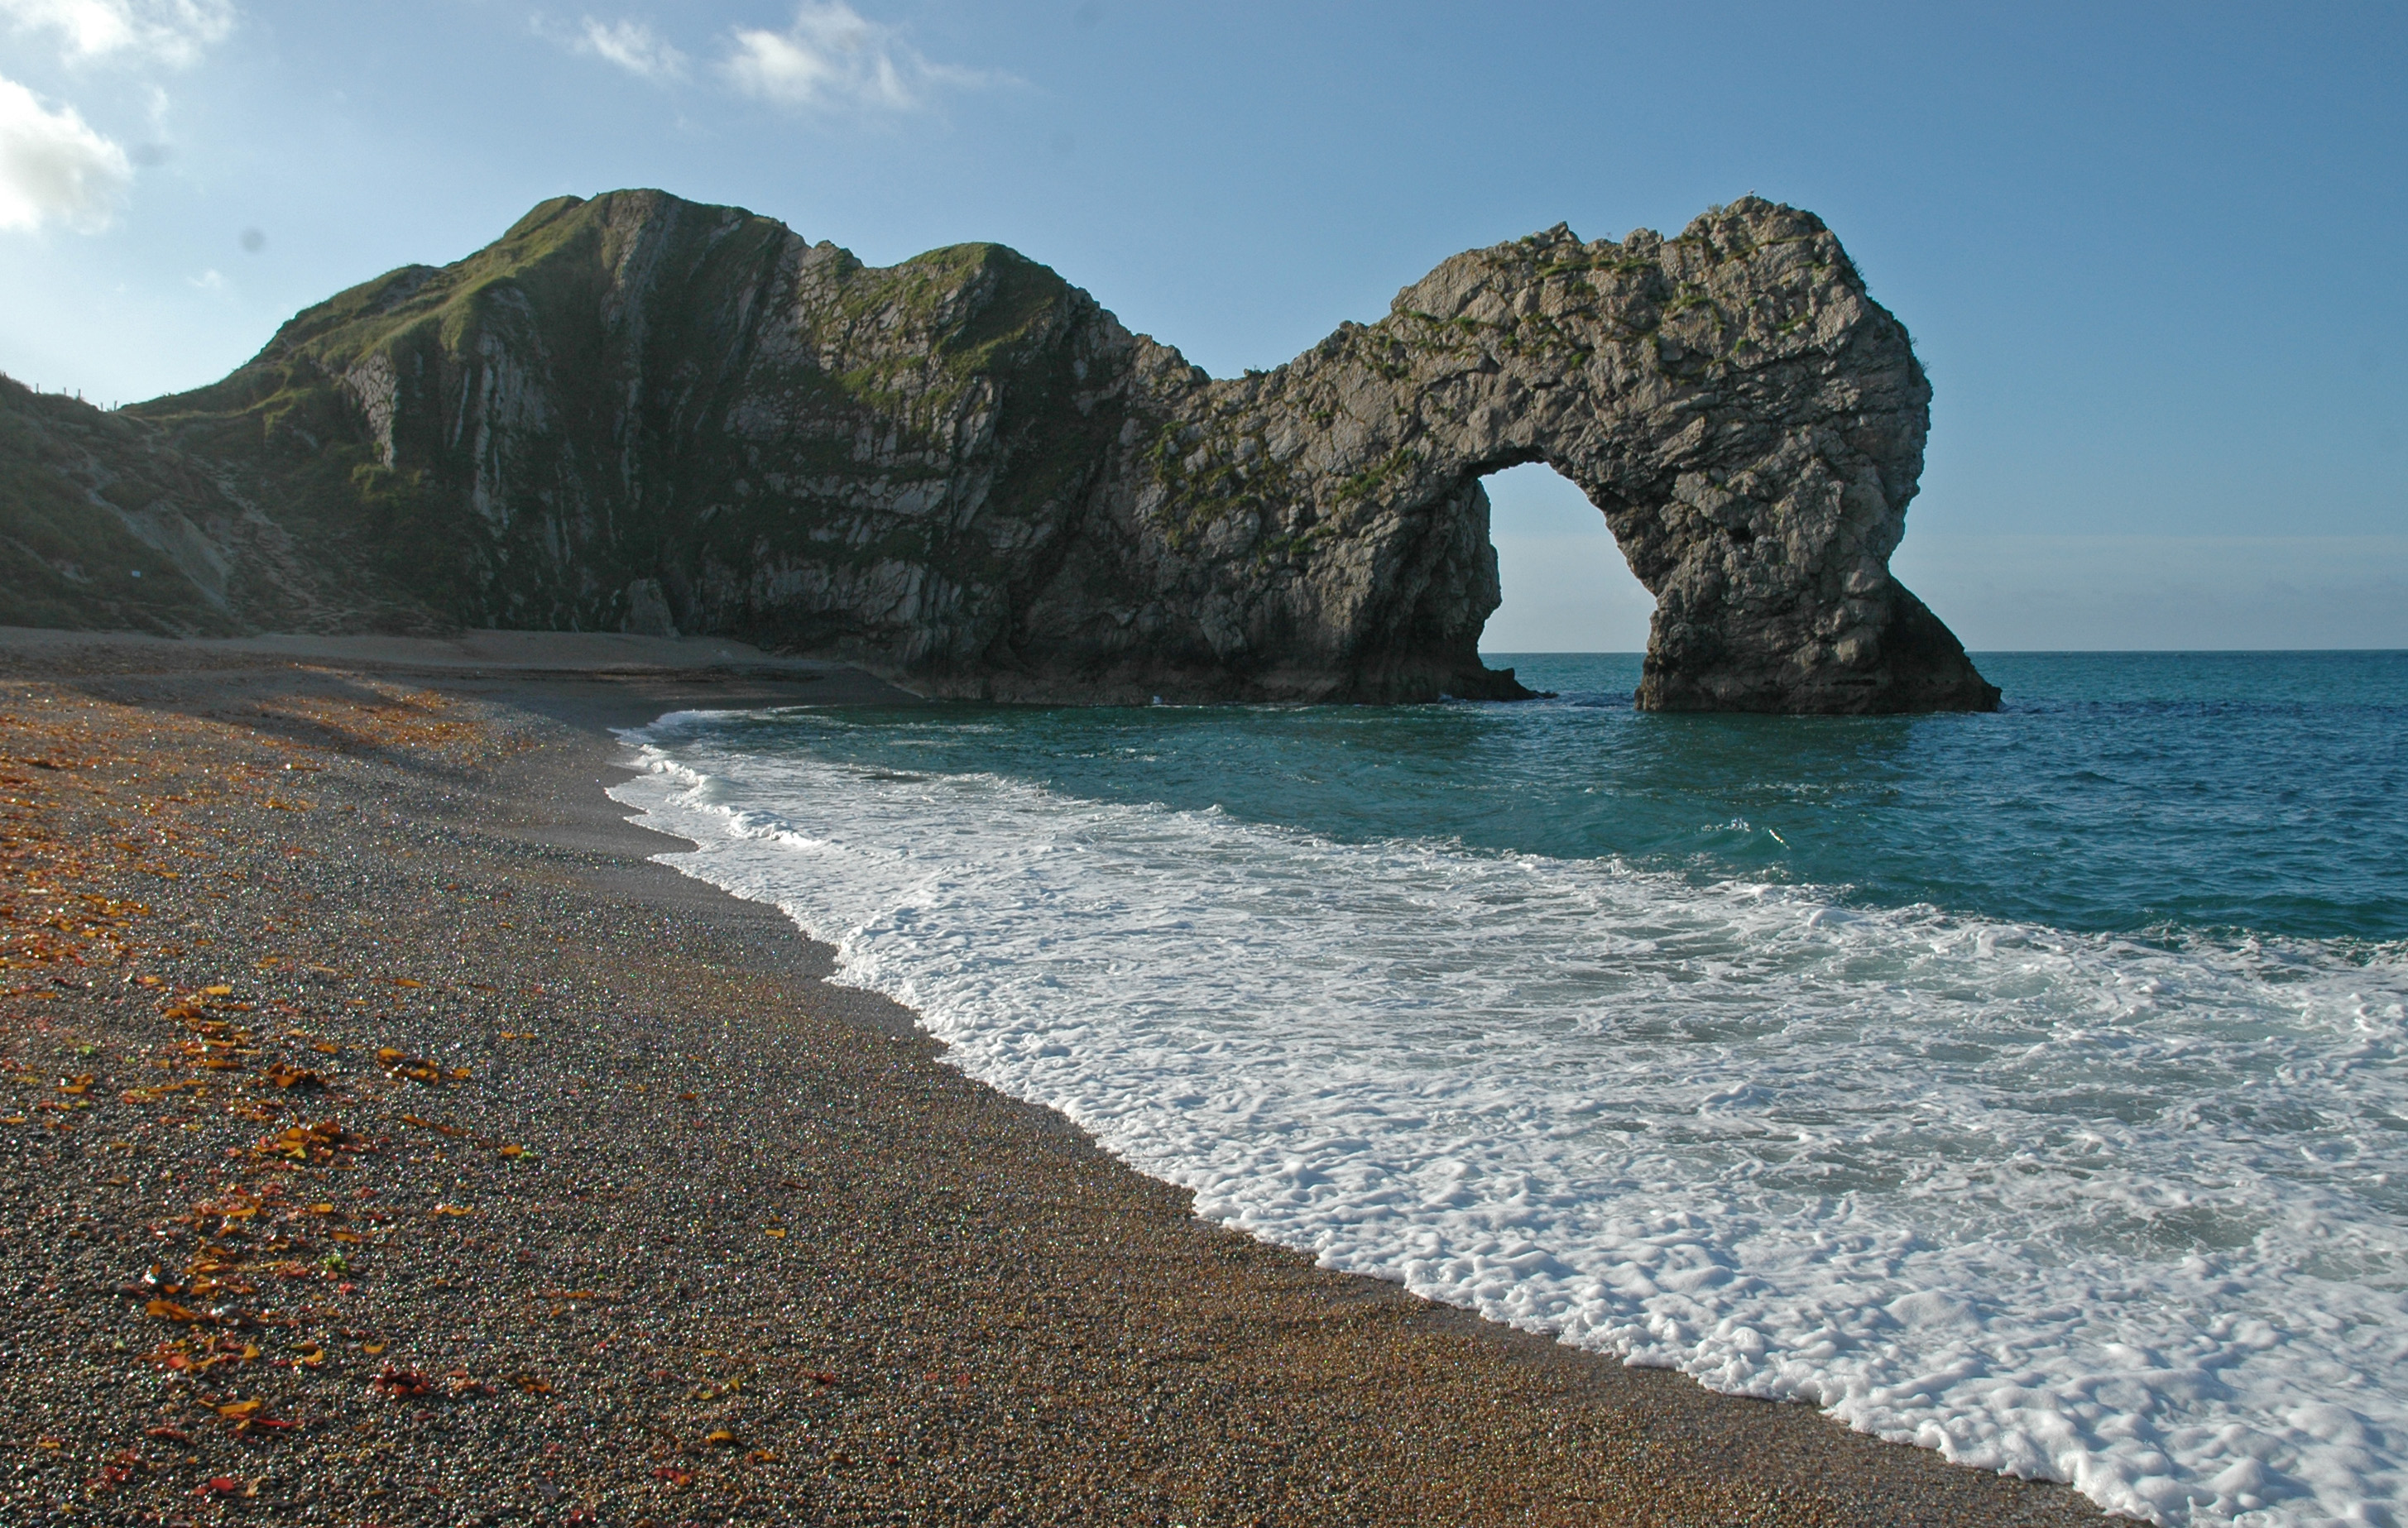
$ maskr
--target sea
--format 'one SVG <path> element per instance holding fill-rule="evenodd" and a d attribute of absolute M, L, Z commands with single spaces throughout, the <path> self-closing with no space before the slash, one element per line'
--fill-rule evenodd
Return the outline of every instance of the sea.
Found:
<path fill-rule="evenodd" d="M 2408 652 L 1981 654 L 2007 699 L 1998 714 L 1849 719 L 1639 714 L 1637 655 L 1488 654 L 1553 699 L 1397 707 L 1006 707 L 963 704 L 674 714 L 626 736 L 639 772 L 613 793 L 642 822 L 695 843 L 666 864 L 785 912 L 839 952 L 838 978 L 909 1004 L 968 1075 L 1066 1114 L 1135 1168 L 1194 1191 L 1197 1214 L 1484 1316 L 1735 1393 L 1807 1402 L 1853 1427 L 1983 1468 L 2066 1481 L 2109 1510 L 2163 1524 L 2408 1523 Z"/>

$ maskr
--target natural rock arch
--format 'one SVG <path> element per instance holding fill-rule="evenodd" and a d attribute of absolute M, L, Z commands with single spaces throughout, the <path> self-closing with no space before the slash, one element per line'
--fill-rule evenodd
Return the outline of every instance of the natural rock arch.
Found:
<path fill-rule="evenodd" d="M 1286 366 L 1217 382 L 1039 265 L 996 245 L 959 245 L 882 269 L 748 212 L 630 191 L 539 206 L 494 246 L 449 267 L 396 270 L 295 316 L 255 360 L 216 386 L 124 411 L 222 496 L 144 510 L 236 526 L 265 547 L 229 585 L 228 619 L 307 607 L 313 624 L 439 622 L 543 628 L 703 631 L 859 661 L 931 693 L 1025 700 L 1260 699 L 1385 701 L 1526 693 L 1475 651 L 1498 593 L 1482 475 L 1541 460 L 1582 487 L 1657 604 L 1639 704 L 1653 708 L 1857 712 L 1987 707 L 1997 700 L 1949 632 L 1886 572 L 1920 469 L 1929 390 L 1901 325 L 1871 300 L 1837 240 L 1812 215 L 1752 198 L 1703 215 L 1680 235 L 1584 243 L 1564 228 L 1453 258 L 1402 293 L 1378 324 L 1348 324 Z"/>
<path fill-rule="evenodd" d="M 1989 708 L 1998 700 L 1952 635 L 1887 570 L 1920 470 L 1930 392 L 1902 326 L 1870 299 L 1835 238 L 1811 215 L 1751 199 L 1699 218 L 1680 237 L 1583 243 L 1564 228 L 1452 259 L 1399 296 L 1378 325 L 1348 325 L 1290 365 L 1238 380 L 1156 389 L 1137 412 L 1160 422 L 1118 462 L 1110 501 L 1129 544 L 1155 539 L 1203 575 L 1185 588 L 1217 668 L 1275 654 L 1253 682 L 1273 692 L 1324 683 L 1354 699 L 1514 693 L 1476 661 L 1478 631 L 1498 602 L 1483 476 L 1526 462 L 1544 462 L 1598 506 L 1632 571 L 1658 600 L 1638 703 L 1647 708 L 1844 712 Z M 1042 632 L 1068 653 L 1082 645 L 1059 621 Z"/>

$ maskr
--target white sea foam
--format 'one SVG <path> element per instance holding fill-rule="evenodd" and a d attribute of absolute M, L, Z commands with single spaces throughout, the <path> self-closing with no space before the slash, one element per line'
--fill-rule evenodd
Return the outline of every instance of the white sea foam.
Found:
<path fill-rule="evenodd" d="M 987 775 L 921 776 L 728 750 L 671 718 L 638 738 L 645 772 L 613 794 L 700 848 L 665 861 L 744 896 L 773 903 L 840 951 L 840 978 L 910 1004 L 969 1075 L 1068 1114 L 1136 1167 L 1195 1191 L 1199 1214 L 1503 1321 L 1752 1395 L 1810 1399 L 1856 1427 L 1985 1467 L 2067 1480 L 2105 1507 L 2160 1523 L 2393 1523 L 2408 1453 L 2408 966 L 2401 950 L 2262 944 L 2167 946 L 1915 910 L 1862 911 L 1811 892 L 1408 842 L 1352 846 L 1204 813 L 1082 801 Z"/>

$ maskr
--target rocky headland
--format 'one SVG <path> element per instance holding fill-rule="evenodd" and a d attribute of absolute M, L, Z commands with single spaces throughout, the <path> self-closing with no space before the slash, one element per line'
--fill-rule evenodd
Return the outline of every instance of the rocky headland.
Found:
<path fill-rule="evenodd" d="M 1638 704 L 1654 709 L 1858 712 L 1990 708 L 1998 700 L 1945 626 L 1887 572 L 1921 469 L 1930 390 L 1901 324 L 1871 299 L 1838 240 L 1812 214 L 1751 198 L 1703 214 L 1679 235 L 1584 242 L 1564 227 L 1446 261 L 1370 325 L 1349 323 L 1283 367 L 1215 381 L 1045 268 L 998 245 L 958 245 L 881 269 L 753 214 L 643 191 L 543 203 L 491 247 L 450 267 L 406 266 L 296 315 L 252 361 L 212 387 L 110 412 L 0 382 L 0 622 L 218 634 L 262 631 L 437 633 L 467 627 L 728 635 L 779 651 L 846 659 L 927 694 L 1044 701 L 1509 699 L 1526 693 L 1475 650 L 1499 596 L 1483 475 L 1542 460 L 1584 489 L 1657 604 Z"/>

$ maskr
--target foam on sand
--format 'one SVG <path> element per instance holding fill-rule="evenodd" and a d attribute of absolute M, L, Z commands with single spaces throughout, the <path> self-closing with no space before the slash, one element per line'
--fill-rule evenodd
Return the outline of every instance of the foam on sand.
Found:
<path fill-rule="evenodd" d="M 1087 801 L 986 774 L 918 774 L 722 747 L 705 717 L 680 717 L 636 735 L 644 773 L 612 793 L 647 824 L 699 844 L 665 863 L 785 912 L 839 950 L 839 977 L 912 1006 L 972 1077 L 1066 1113 L 1138 1168 L 1195 1190 L 1199 1214 L 1498 1319 L 1742 1393 L 1813 1401 L 1851 1425 L 1979 1466 L 2065 1479 L 2106 1507 L 2163 1523 L 2392 1522 L 2408 1447 L 2408 956 L 2398 947 L 2243 939 L 2149 942 L 1917 909 L 1855 910 L 1818 892 L 1412 841 L 1352 845 L 1208 812 Z"/>

